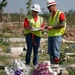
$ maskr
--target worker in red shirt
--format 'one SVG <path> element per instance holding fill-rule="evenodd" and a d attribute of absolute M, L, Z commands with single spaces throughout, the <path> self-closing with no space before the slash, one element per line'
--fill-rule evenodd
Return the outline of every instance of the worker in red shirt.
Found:
<path fill-rule="evenodd" d="M 58 10 L 56 6 L 57 4 L 55 0 L 48 0 L 48 4 L 47 7 L 50 13 L 50 17 L 48 23 L 48 25 L 44 28 L 47 29 L 48 29 L 48 52 L 50 56 L 51 65 L 52 64 L 58 64 L 60 60 L 60 46 L 62 41 L 62 37 L 65 31 L 66 25 L 66 21 L 64 13 L 62 11 Z"/>
<path fill-rule="evenodd" d="M 26 38 L 27 48 L 26 58 L 25 58 L 27 66 L 28 65 L 30 65 L 30 62 L 32 50 L 33 50 L 33 65 L 37 65 L 38 63 L 38 49 L 40 44 L 41 34 L 42 34 L 41 31 L 44 27 L 44 22 L 42 17 L 37 14 L 40 12 L 41 12 L 40 7 L 38 4 L 34 4 L 34 6 L 30 9 L 32 10 L 32 14 L 31 15 L 27 15 L 24 21 L 24 26 Z"/>

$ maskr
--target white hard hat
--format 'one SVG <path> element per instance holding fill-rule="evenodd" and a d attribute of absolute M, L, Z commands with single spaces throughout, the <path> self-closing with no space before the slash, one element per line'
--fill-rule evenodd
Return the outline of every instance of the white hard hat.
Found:
<path fill-rule="evenodd" d="M 47 7 L 49 7 L 49 6 L 57 4 L 55 0 L 47 0 Z"/>
<path fill-rule="evenodd" d="M 37 12 L 41 12 L 40 7 L 40 5 L 36 4 L 30 9 Z"/>

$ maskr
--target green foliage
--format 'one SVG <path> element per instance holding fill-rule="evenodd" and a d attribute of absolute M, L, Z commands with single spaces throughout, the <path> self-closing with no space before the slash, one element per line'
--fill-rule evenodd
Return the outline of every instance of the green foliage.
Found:
<path fill-rule="evenodd" d="M 0 34 L 0 38 L 3 38 L 3 36 L 4 35 Z"/>
<path fill-rule="evenodd" d="M 0 4 L 0 9 L 1 9 L 7 5 L 7 1 L 6 0 L 2 0 L 2 2 Z"/>
<path fill-rule="evenodd" d="M 2 55 L 0 55 L 0 62 L 4 63 L 9 61 L 7 60 L 11 58 L 10 57 Z"/>
<path fill-rule="evenodd" d="M 7 1 L 6 0 L 2 0 L 2 2 L 0 4 L 0 20 L 2 23 L 3 11 L 3 6 L 4 8 L 7 4 Z"/>
<path fill-rule="evenodd" d="M 26 3 L 27 7 L 27 14 L 30 14 L 31 13 L 30 8 L 31 8 L 32 0 L 30 0 Z"/>
<path fill-rule="evenodd" d="M 3 39 L 4 38 L 0 38 L 0 45 L 4 45 L 9 46 L 10 45 L 10 41 L 7 41 L 7 38 Z"/>
<path fill-rule="evenodd" d="M 68 69 L 69 75 L 75 75 L 75 69 Z"/>
<path fill-rule="evenodd" d="M 5 7 L 7 5 L 7 1 L 6 0 L 2 0 L 2 2 L 0 2 L 0 10 L 4 9 L 2 8 Z"/>
<path fill-rule="evenodd" d="M 49 61 L 49 54 L 43 53 L 41 54 L 39 54 L 39 62 L 45 61 Z"/>

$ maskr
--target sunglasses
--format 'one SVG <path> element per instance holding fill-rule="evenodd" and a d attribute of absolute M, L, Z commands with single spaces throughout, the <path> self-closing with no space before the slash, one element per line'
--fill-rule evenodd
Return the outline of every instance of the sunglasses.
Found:
<path fill-rule="evenodd" d="M 32 9 L 33 12 L 38 13 L 37 11 L 33 11 Z"/>
<path fill-rule="evenodd" d="M 55 5 L 52 5 L 47 7 L 48 9 L 52 7 L 53 6 Z"/>

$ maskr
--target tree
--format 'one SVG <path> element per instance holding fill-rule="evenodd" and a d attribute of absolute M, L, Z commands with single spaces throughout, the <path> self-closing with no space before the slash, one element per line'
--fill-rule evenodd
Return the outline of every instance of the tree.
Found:
<path fill-rule="evenodd" d="M 30 0 L 26 3 L 27 7 L 26 6 L 27 10 L 27 14 L 30 14 L 30 9 L 32 2 L 32 0 Z"/>
<path fill-rule="evenodd" d="M 0 20 L 2 23 L 3 13 L 3 6 L 4 8 L 7 4 L 7 1 L 6 0 L 2 0 L 2 2 L 0 2 Z"/>

